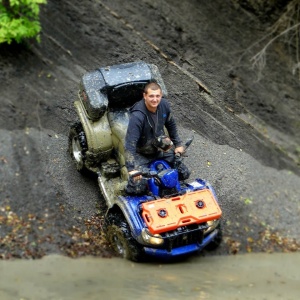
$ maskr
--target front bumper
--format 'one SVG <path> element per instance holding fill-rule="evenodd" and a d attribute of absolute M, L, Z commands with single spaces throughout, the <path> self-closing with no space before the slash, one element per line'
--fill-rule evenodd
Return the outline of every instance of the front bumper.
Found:
<path fill-rule="evenodd" d="M 219 229 L 216 229 L 210 233 L 203 238 L 202 243 L 195 243 L 178 247 L 174 248 L 170 251 L 163 249 L 152 248 L 148 247 L 144 247 L 145 253 L 148 255 L 163 259 L 179 257 L 180 256 L 189 254 L 203 250 L 209 243 L 213 241 L 213 239 L 217 236 Z"/>

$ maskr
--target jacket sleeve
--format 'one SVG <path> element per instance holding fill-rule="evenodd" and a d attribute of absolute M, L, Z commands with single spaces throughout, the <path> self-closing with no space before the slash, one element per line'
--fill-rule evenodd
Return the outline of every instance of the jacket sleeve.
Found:
<path fill-rule="evenodd" d="M 179 136 L 176 123 L 171 111 L 169 104 L 167 102 L 168 116 L 165 125 L 165 126 L 168 131 L 168 133 L 175 146 L 176 147 L 177 147 L 181 146 L 182 142 Z"/>
<path fill-rule="evenodd" d="M 141 113 L 137 112 L 132 112 L 129 122 L 125 139 L 125 156 L 126 166 L 129 172 L 137 168 L 136 163 L 140 154 L 137 153 L 137 144 L 140 138 L 142 132 L 143 124 L 143 116 Z"/>

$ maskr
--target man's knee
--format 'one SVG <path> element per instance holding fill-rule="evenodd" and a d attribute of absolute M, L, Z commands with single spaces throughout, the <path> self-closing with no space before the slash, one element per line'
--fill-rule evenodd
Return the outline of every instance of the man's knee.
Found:
<path fill-rule="evenodd" d="M 157 156 L 158 159 L 162 159 L 169 163 L 169 164 L 173 165 L 173 164 L 175 160 L 175 154 L 173 150 L 172 149 L 166 152 L 160 151 L 159 152 Z"/>
<path fill-rule="evenodd" d="M 147 193 L 148 192 L 148 188 L 147 179 L 145 178 L 140 179 L 142 180 L 134 181 L 132 177 L 129 177 L 128 183 L 127 184 L 125 188 L 125 192 L 128 194 L 133 195 L 143 195 Z"/>
<path fill-rule="evenodd" d="M 179 178 L 179 180 L 185 180 L 189 178 L 191 172 L 190 172 L 188 168 L 185 164 L 181 163 L 178 168 Z"/>

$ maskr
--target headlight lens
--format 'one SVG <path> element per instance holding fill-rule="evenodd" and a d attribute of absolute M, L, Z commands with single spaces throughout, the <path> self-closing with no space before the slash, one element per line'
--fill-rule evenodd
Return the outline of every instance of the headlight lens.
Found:
<path fill-rule="evenodd" d="M 152 245 L 162 245 L 164 241 L 162 237 L 158 234 L 156 234 L 152 235 L 148 230 L 149 229 L 144 228 L 142 231 L 142 234 L 141 234 L 144 241 L 145 242 Z"/>
<path fill-rule="evenodd" d="M 209 226 L 204 232 L 204 234 L 206 234 L 214 230 L 219 224 L 220 220 L 218 219 L 216 220 L 212 220 L 207 222 L 208 226 Z"/>

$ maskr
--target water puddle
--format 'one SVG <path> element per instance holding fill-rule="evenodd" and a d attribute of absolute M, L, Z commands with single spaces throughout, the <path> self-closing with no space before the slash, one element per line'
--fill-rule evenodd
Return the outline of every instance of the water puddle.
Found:
<path fill-rule="evenodd" d="M 108 259 L 89 257 L 73 259 L 56 255 L 48 256 L 40 260 L 28 260 L 0 261 L 0 300 L 60 300 L 127 299 L 245 299 L 286 299 L 298 299 L 300 291 L 299 285 L 300 281 L 300 253 L 289 253 L 283 254 L 277 253 L 275 254 L 253 254 L 230 256 L 193 257 L 187 260 L 171 264 L 161 264 L 157 263 L 139 264 L 116 258 Z"/>

